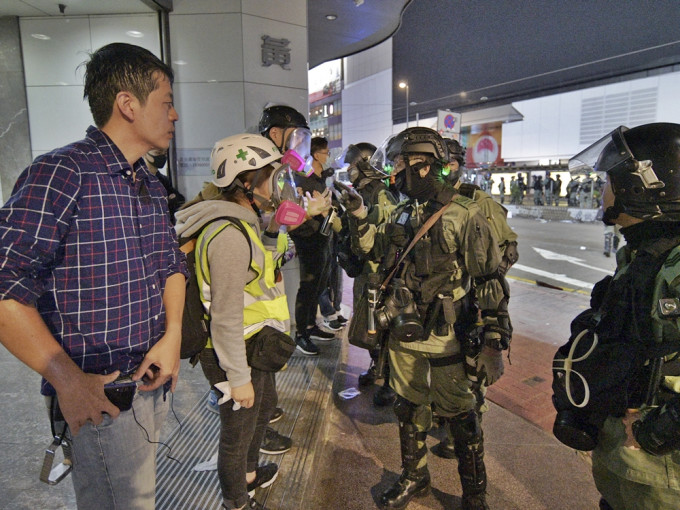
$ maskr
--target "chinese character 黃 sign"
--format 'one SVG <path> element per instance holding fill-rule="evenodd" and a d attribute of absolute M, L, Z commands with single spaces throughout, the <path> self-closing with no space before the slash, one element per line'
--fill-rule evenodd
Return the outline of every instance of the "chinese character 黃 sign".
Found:
<path fill-rule="evenodd" d="M 262 53 L 262 65 L 266 67 L 273 65 L 271 64 L 280 65 L 283 69 L 290 70 L 290 49 L 287 45 L 291 42 L 286 39 L 276 39 L 266 35 L 262 36 L 263 42 L 261 46 Z"/>

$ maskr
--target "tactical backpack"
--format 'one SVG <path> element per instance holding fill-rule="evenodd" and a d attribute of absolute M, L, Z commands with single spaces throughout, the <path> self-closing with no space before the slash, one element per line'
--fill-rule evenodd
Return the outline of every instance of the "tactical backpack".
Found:
<path fill-rule="evenodd" d="M 186 254 L 189 277 L 187 281 L 184 309 L 182 323 L 182 333 L 180 359 L 191 359 L 194 365 L 197 360 L 197 355 L 205 348 L 210 337 L 210 318 L 206 312 L 200 297 L 200 290 L 196 273 L 196 246 L 198 237 L 212 222 L 223 220 L 228 220 L 219 228 L 218 232 L 231 225 L 237 228 L 245 237 L 251 252 L 250 258 L 252 259 L 252 248 L 248 234 L 240 220 L 232 217 L 224 216 L 212 220 L 203 225 L 195 234 L 187 238 L 180 239 L 180 249 Z"/>
<path fill-rule="evenodd" d="M 663 273 L 663 265 L 674 267 L 680 251 L 676 246 L 680 243 L 680 238 L 663 238 L 639 250 L 635 258 L 622 273 L 607 277 L 596 284 L 592 291 L 590 308 L 577 316 L 571 323 L 571 335 L 569 341 L 558 349 L 553 360 L 553 404 L 557 412 L 553 433 L 562 443 L 579 450 L 587 451 L 596 448 L 600 428 L 608 416 L 623 416 L 627 408 L 637 408 L 649 401 L 657 391 L 660 378 L 660 366 L 657 361 L 680 349 L 676 342 L 665 340 L 660 344 L 652 333 L 653 327 L 650 311 L 658 303 L 653 303 L 656 276 Z"/>

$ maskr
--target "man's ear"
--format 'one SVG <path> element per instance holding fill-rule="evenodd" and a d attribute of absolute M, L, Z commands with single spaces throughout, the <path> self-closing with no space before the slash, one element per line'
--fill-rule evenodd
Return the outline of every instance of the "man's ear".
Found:
<path fill-rule="evenodd" d="M 129 92 L 125 91 L 120 91 L 116 96 L 114 104 L 114 108 L 117 108 L 120 113 L 122 117 L 129 121 L 133 121 L 135 117 L 136 107 L 138 103 L 137 99 Z"/>
<path fill-rule="evenodd" d="M 281 145 L 282 139 L 282 132 L 283 132 L 282 128 L 278 127 L 271 127 L 268 134 L 270 139 L 272 140 L 277 147 Z"/>
<path fill-rule="evenodd" d="M 419 170 L 420 177 L 423 178 L 429 173 L 431 167 L 429 166 L 431 165 L 426 165 Z"/>

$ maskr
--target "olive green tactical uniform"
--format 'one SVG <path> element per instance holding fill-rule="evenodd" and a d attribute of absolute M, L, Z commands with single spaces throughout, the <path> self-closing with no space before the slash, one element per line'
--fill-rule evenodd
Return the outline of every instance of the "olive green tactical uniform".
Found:
<path fill-rule="evenodd" d="M 388 221 L 397 205 L 393 195 L 386 189 L 379 189 L 375 203 L 369 203 L 363 193 L 359 190 L 369 210 L 367 218 L 368 222 L 377 226 Z M 377 262 L 368 260 L 366 263 L 361 274 L 355 278 L 353 292 L 354 303 L 358 303 L 362 293 L 364 292 L 368 274 L 376 272 L 379 266 Z M 357 253 L 361 253 L 356 236 L 352 236 L 352 250 Z"/>
<path fill-rule="evenodd" d="M 510 227 L 507 222 L 507 210 L 487 193 L 476 186 L 462 183 L 459 179 L 454 186 L 461 194 L 473 199 L 488 222 L 498 242 L 500 252 L 502 259 L 506 249 L 510 243 L 516 243 L 518 236 Z M 489 408 L 485 398 L 487 388 L 485 384 L 480 384 L 476 389 L 478 400 L 478 410 L 480 414 L 480 420 L 482 414 L 488 411 Z M 505 285 L 508 302 L 510 297 L 509 292 L 509 286 Z M 452 440 L 450 432 L 448 437 Z"/>
<path fill-rule="evenodd" d="M 676 450 L 666 455 L 654 456 L 643 450 L 624 446 L 627 437 L 622 419 L 609 416 L 600 431 L 597 446 L 593 453 L 593 475 L 598 490 L 609 504 L 616 510 L 668 510 L 680 508 L 680 451 Z M 658 342 L 671 339 L 680 341 L 680 318 L 663 318 L 659 316 L 656 304 L 661 297 L 680 298 L 680 247 L 676 247 L 670 254 L 656 278 L 652 314 L 654 336 Z M 677 374 L 663 377 L 660 391 L 667 396 L 680 393 L 680 378 Z M 617 252 L 618 273 L 624 272 L 631 260 L 630 251 L 625 247 Z"/>
<path fill-rule="evenodd" d="M 482 277 L 484 281 L 476 286 L 476 298 L 482 310 L 496 311 L 504 295 L 499 281 L 494 278 L 484 278 L 496 273 L 500 260 L 498 243 L 488 223 L 473 200 L 456 194 L 450 206 L 428 233 L 432 247 L 432 274 L 422 278 L 415 276 L 415 265 L 411 256 L 407 257 L 401 275 L 407 286 L 417 297 L 416 302 L 421 310 L 439 295 L 447 301 L 444 330 L 433 331 L 425 341 L 402 342 L 391 336 L 389 343 L 390 355 L 391 385 L 398 395 L 413 405 L 408 417 L 398 416 L 401 423 L 409 420 L 417 430 L 417 450 L 411 466 L 407 466 L 407 459 L 403 459 L 405 469 L 422 469 L 427 463 L 425 452 L 425 436 L 431 425 L 431 405 L 434 401 L 441 416 L 447 418 L 466 416 L 475 409 L 476 400 L 465 372 L 461 351 L 461 344 L 454 333 L 453 325 L 462 309 L 462 304 L 472 286 L 473 279 Z M 390 269 L 395 260 L 386 260 L 395 250 L 390 248 L 397 234 L 388 226 L 395 223 L 410 201 L 399 205 L 391 215 L 391 222 L 377 226 L 369 224 L 359 227 L 359 242 L 361 250 L 370 258 L 380 262 L 383 271 Z M 398 243 L 404 248 L 424 222 L 422 205 L 416 214 L 411 215 L 411 231 L 406 242 L 399 238 Z"/>
<path fill-rule="evenodd" d="M 510 228 L 507 222 L 507 210 L 487 193 L 479 189 L 475 189 L 472 198 L 476 203 L 484 216 L 488 221 L 497 240 L 502 253 L 507 244 L 516 241 L 518 237 L 516 233 Z M 455 186 L 458 189 L 461 185 L 459 180 Z M 461 191 L 462 194 L 467 195 Z"/>
<path fill-rule="evenodd" d="M 368 208 L 367 222 L 377 225 L 387 222 L 397 205 L 398 201 L 382 181 L 366 179 L 364 183 L 360 182 L 356 188 Z M 389 388 L 389 374 L 388 359 L 383 348 L 384 340 L 382 336 L 376 347 L 370 350 L 371 365 L 367 371 L 359 377 L 359 385 L 365 384 L 361 378 L 367 376 L 366 382 L 372 383 L 376 378 L 383 377 L 383 388 L 374 394 L 374 404 L 379 405 L 387 405 L 393 398 L 393 393 Z M 353 285 L 353 302 L 355 306 L 359 303 L 361 296 L 365 293 L 370 274 L 376 272 L 379 268 L 379 263 L 369 260 L 364 263 L 361 273 L 355 277 Z M 351 247 L 353 252 L 361 254 L 357 237 L 355 232 L 351 237 Z"/>

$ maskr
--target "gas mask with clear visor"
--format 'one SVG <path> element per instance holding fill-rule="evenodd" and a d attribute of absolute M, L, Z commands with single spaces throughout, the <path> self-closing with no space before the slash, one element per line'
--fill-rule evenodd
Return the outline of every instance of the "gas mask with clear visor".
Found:
<path fill-rule="evenodd" d="M 312 164 L 314 158 L 310 155 L 311 149 L 311 132 L 305 128 L 295 128 L 289 136 L 286 144 L 287 148 L 281 160 L 282 164 L 289 165 L 291 169 L 301 173 L 308 177 L 314 172 Z"/>
<path fill-rule="evenodd" d="M 306 211 L 303 198 L 298 195 L 290 165 L 284 164 L 274 170 L 270 177 L 270 188 L 272 192 L 270 200 L 265 204 L 263 204 L 264 209 L 268 205 L 276 209 L 275 216 L 275 220 L 282 225 L 294 226 L 299 225 L 305 221 Z"/>

